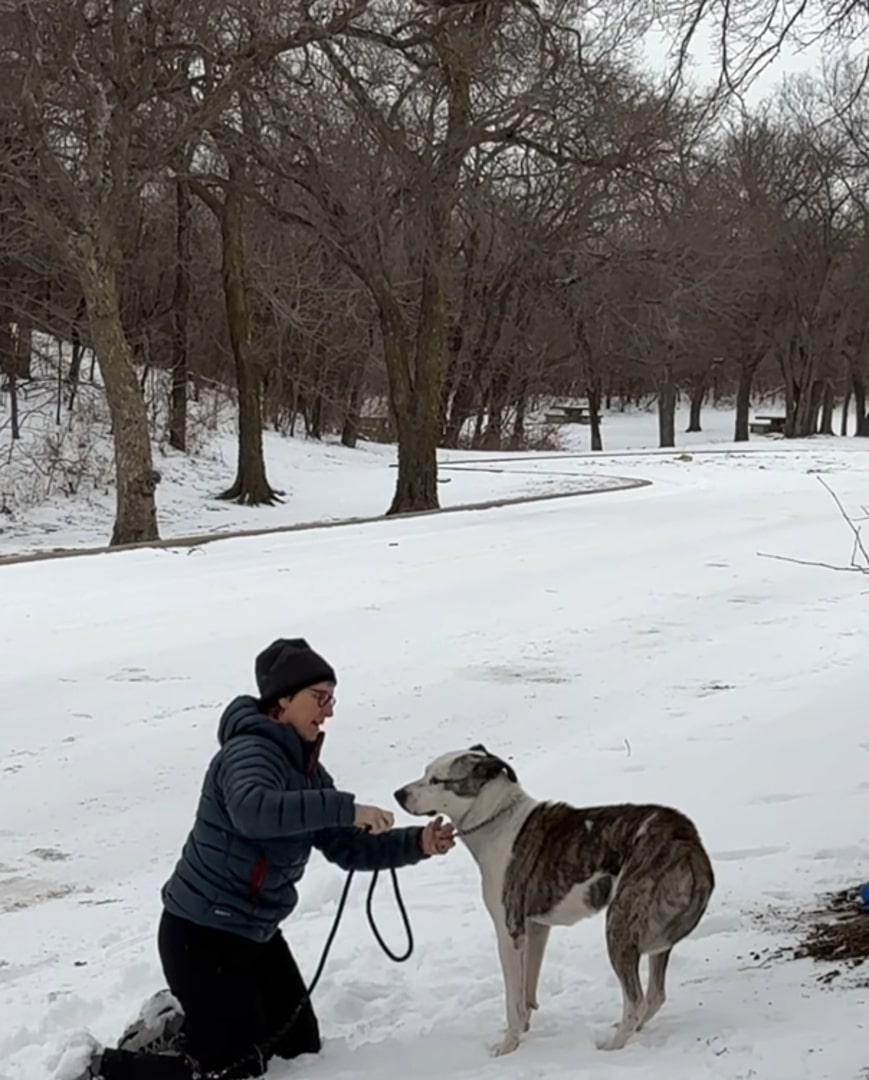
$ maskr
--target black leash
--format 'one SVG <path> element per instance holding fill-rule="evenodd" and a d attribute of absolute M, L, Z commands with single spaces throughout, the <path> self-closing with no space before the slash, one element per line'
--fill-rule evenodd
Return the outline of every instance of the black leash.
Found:
<path fill-rule="evenodd" d="M 292 1030 L 303 1009 L 309 1002 L 314 991 L 320 980 L 344 914 L 350 890 L 356 871 L 351 869 L 348 873 L 340 898 L 334 919 L 313 978 L 289 1019 L 261 1045 L 257 1045 L 245 1053 L 244 1057 L 221 1069 L 203 1072 L 193 1060 L 188 1058 L 195 1080 L 224 1080 L 242 1066 L 258 1064 L 265 1074 L 267 1060 L 284 1037 Z M 389 872 L 392 880 L 394 895 L 407 938 L 407 949 L 401 954 L 393 952 L 385 941 L 376 924 L 373 909 L 373 901 L 380 871 L 373 871 L 366 899 L 366 915 L 371 930 L 378 944 L 387 957 L 395 963 L 404 963 L 412 956 L 414 949 L 413 932 L 401 892 L 396 870 L 391 868 Z"/>
<path fill-rule="evenodd" d="M 396 869 L 390 869 L 394 895 L 407 938 L 407 947 L 405 952 L 401 954 L 394 953 L 387 944 L 379 931 L 374 917 L 373 906 L 374 896 L 380 871 L 373 871 L 366 899 L 366 915 L 372 933 L 381 949 L 389 959 L 396 963 L 406 962 L 412 955 L 414 948 L 413 932 L 398 882 Z M 310 998 L 322 975 L 345 909 L 351 885 L 356 871 L 350 870 L 348 874 L 338 905 L 332 927 L 326 941 L 318 966 L 307 990 L 303 1003 Z M 292 1023 L 287 1022 L 286 1030 L 291 1029 Z"/>

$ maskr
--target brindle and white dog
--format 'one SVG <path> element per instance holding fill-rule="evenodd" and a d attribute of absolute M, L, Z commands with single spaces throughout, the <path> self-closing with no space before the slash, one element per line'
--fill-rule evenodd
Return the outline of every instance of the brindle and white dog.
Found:
<path fill-rule="evenodd" d="M 394 792 L 397 803 L 411 815 L 447 815 L 480 867 L 484 902 L 495 924 L 506 995 L 507 1030 L 502 1042 L 493 1049 L 496 1055 L 513 1052 L 529 1026 L 531 1010 L 538 1009 L 537 988 L 545 946 L 551 926 L 571 925 L 606 908 L 606 938 L 610 960 L 623 990 L 623 1014 L 613 1033 L 597 1044 L 602 1049 L 619 1049 L 658 1012 L 665 1000 L 665 977 L 671 948 L 695 929 L 706 909 L 715 884 L 712 866 L 694 824 L 681 812 L 664 806 L 627 804 L 578 809 L 563 803 L 538 802 L 523 790 L 512 766 L 480 746 L 441 756 L 428 766 L 422 778 Z M 644 995 L 638 966 L 642 955 L 649 956 L 649 981 Z"/>

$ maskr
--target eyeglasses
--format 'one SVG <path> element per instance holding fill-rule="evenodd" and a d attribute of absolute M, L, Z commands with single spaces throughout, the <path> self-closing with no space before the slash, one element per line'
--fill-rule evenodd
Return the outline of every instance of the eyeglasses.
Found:
<path fill-rule="evenodd" d="M 336 697 L 332 692 L 324 690 L 309 688 L 309 692 L 315 699 L 318 705 L 321 709 L 325 709 L 336 704 Z"/>

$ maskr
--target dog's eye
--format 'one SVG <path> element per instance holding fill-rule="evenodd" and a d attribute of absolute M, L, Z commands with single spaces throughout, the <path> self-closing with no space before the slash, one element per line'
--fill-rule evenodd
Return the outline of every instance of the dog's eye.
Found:
<path fill-rule="evenodd" d="M 447 785 L 448 781 L 444 779 L 435 777 L 431 777 L 428 782 L 433 785 Z"/>

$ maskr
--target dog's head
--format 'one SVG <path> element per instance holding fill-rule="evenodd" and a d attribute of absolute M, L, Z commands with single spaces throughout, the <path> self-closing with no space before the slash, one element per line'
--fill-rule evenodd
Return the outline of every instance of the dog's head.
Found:
<path fill-rule="evenodd" d="M 394 797 L 401 807 L 410 814 L 418 816 L 444 815 L 451 820 L 460 819 L 483 793 L 494 784 L 517 784 L 518 780 L 514 768 L 479 744 L 467 750 L 444 754 L 429 765 L 421 778 L 406 785 L 395 792 Z"/>

